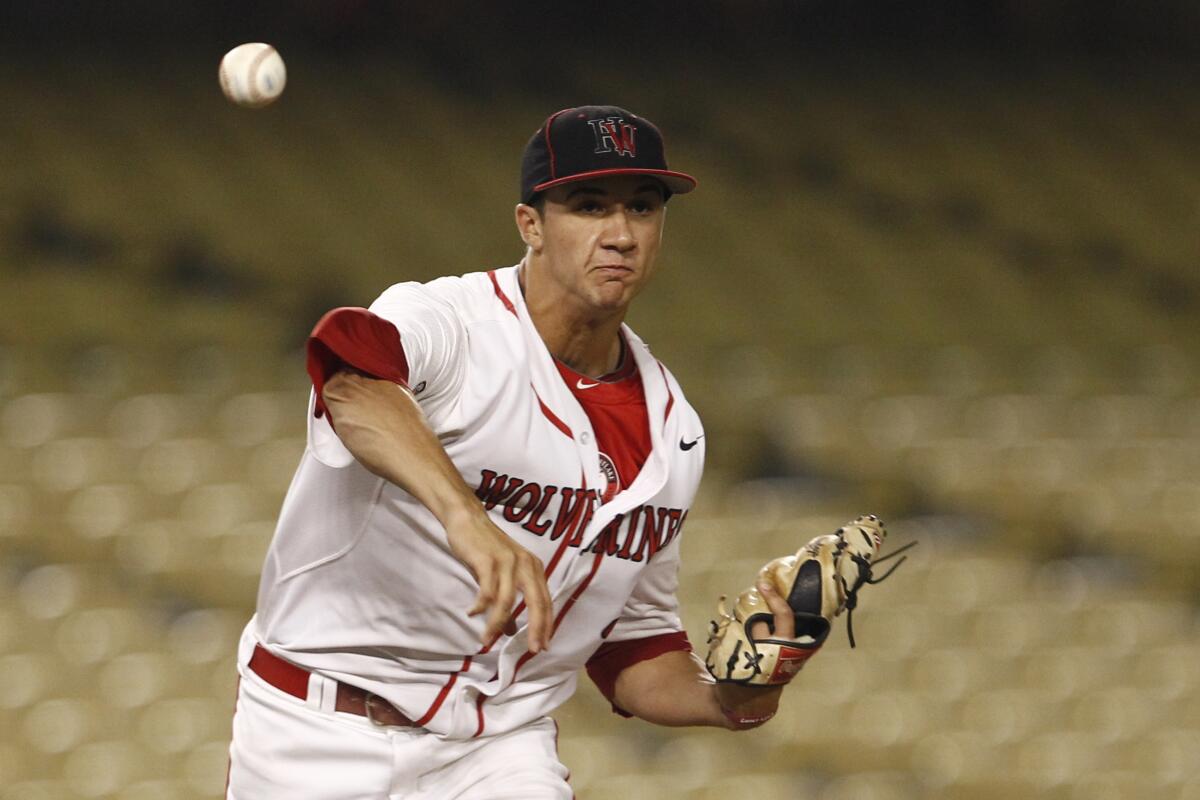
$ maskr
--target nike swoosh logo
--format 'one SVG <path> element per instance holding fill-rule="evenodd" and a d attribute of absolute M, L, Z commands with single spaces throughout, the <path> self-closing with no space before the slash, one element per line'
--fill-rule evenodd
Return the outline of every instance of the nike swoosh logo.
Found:
<path fill-rule="evenodd" d="M 598 382 L 585 384 L 583 380 L 579 379 L 576 384 L 576 387 L 582 390 L 592 388 L 600 384 Z"/>
<path fill-rule="evenodd" d="M 681 450 L 686 451 L 691 449 L 696 446 L 700 439 L 705 437 L 702 435 L 695 439 L 690 442 L 686 442 L 682 437 L 680 441 L 680 446 Z"/>

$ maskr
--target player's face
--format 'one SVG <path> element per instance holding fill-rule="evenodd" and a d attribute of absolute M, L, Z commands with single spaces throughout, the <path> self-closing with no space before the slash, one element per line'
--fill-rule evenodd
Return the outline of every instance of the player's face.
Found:
<path fill-rule="evenodd" d="M 660 182 L 642 176 L 614 176 L 607 178 L 570 183 L 548 190 L 542 219 L 540 256 L 547 267 L 548 277 L 569 294 L 593 309 L 615 311 L 626 307 L 652 277 L 661 241 L 665 214 L 664 194 Z"/>

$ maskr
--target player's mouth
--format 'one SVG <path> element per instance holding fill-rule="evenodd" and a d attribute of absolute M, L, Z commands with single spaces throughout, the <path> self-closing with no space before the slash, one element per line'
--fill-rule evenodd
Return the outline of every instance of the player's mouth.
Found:
<path fill-rule="evenodd" d="M 633 273 L 633 267 L 622 264 L 601 264 L 593 267 L 593 271 L 612 276 L 616 276 Z"/>

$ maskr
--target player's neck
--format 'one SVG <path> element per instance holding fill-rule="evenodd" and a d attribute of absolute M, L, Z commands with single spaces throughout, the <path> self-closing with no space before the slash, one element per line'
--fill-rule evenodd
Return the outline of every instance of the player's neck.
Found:
<path fill-rule="evenodd" d="M 597 331 L 588 331 L 581 327 L 568 327 L 558 335 L 554 335 L 554 326 L 549 326 L 552 333 L 550 339 L 539 325 L 538 329 L 549 351 L 553 356 L 576 372 L 596 379 L 613 372 L 620 366 L 622 351 L 618 325 L 610 334 L 601 334 Z"/>
<path fill-rule="evenodd" d="M 550 353 L 556 358 L 578 373 L 592 377 L 599 377 L 615 371 L 620 365 L 622 351 L 620 330 L 626 309 L 601 314 L 582 306 L 572 298 L 544 291 L 540 285 L 530 289 L 523 269 L 520 284 L 531 320 Z"/>
<path fill-rule="evenodd" d="M 529 304 L 530 316 L 542 339 L 553 356 L 580 374 L 592 377 L 600 377 L 613 371 L 619 366 L 621 351 L 619 331 L 623 315 L 601 319 L 570 315 L 563 305 L 538 307 Z"/>

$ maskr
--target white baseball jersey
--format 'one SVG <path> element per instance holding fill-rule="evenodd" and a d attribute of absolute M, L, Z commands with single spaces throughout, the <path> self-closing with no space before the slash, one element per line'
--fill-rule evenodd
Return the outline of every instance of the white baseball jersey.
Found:
<path fill-rule="evenodd" d="M 681 529 L 700 482 L 705 451 L 700 421 L 673 377 L 627 327 L 622 330 L 643 380 L 652 444 L 651 453 L 633 483 L 602 504 L 605 480 L 589 419 L 565 383 L 528 314 L 518 282 L 518 267 L 390 287 L 369 309 L 396 326 L 408 364 L 408 382 L 430 424 L 465 481 L 475 488 L 495 525 L 545 562 L 557 627 L 547 652 L 528 655 L 524 611 L 518 616 L 519 631 L 485 650 L 478 645 L 485 618 L 466 616 L 478 589 L 469 571 L 451 554 L 442 524 L 410 494 L 365 470 L 342 444 L 326 417 L 316 418 L 311 400 L 307 447 L 287 495 L 265 563 L 252 631 L 267 648 L 298 665 L 378 694 L 440 737 L 460 739 L 509 731 L 544 716 L 573 694 L 578 671 L 601 644 L 682 631 L 675 598 Z"/>

